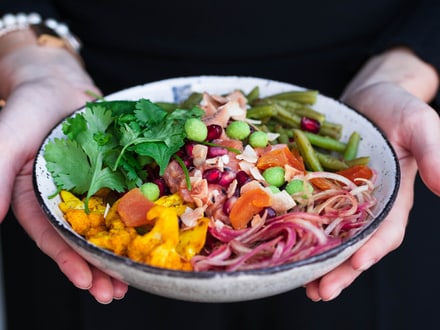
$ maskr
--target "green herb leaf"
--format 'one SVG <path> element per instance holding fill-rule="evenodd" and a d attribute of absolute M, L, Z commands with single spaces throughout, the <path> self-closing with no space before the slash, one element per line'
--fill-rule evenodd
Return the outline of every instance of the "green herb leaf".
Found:
<path fill-rule="evenodd" d="M 119 192 L 123 192 L 125 188 L 124 179 L 120 172 L 114 172 L 109 168 L 105 166 L 103 161 L 105 154 L 114 148 L 114 144 L 108 142 L 112 139 L 106 139 L 105 144 L 102 139 L 94 137 L 101 137 L 106 135 L 105 131 L 113 121 L 111 112 L 99 106 L 90 106 L 81 114 L 77 115 L 63 127 L 67 135 L 71 139 L 55 139 L 47 144 L 45 148 L 44 155 L 47 162 L 47 168 L 52 175 L 58 188 L 72 191 L 76 194 L 86 194 L 86 210 L 88 210 L 88 199 L 99 190 L 102 188 L 109 188 Z M 84 130 L 84 120 L 87 124 Z"/>
<path fill-rule="evenodd" d="M 86 210 L 88 199 L 102 188 L 108 188 L 122 193 L 125 189 L 142 186 L 147 174 L 143 167 L 146 159 L 152 159 L 159 167 L 162 176 L 173 155 L 184 145 L 185 137 L 184 125 L 187 118 L 200 117 L 205 113 L 202 109 L 196 107 L 190 110 L 176 109 L 171 112 L 164 110 L 157 104 L 145 99 L 137 101 L 103 101 L 87 103 L 85 110 L 66 120 L 62 127 L 66 139 L 55 139 L 46 145 L 44 156 L 47 162 L 47 168 L 52 175 L 58 190 L 65 189 L 79 195 L 86 195 Z"/>

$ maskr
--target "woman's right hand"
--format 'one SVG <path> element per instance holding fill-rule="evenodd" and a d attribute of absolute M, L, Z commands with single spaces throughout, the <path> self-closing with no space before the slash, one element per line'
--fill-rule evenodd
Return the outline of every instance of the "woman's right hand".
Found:
<path fill-rule="evenodd" d="M 0 96 L 6 100 L 6 104 L 0 112 L 0 182 L 0 221 L 4 218 L 10 206 L 19 222 L 24 229 L 35 242 L 39 248 L 56 262 L 62 271 L 76 287 L 89 290 L 96 300 L 102 303 L 107 303 L 124 296 L 128 288 L 126 284 L 112 278 L 90 265 L 69 246 L 64 241 L 52 227 L 40 209 L 33 191 L 32 180 L 32 166 L 37 150 L 47 134 L 58 122 L 91 99 L 85 91 L 91 91 L 96 94 L 100 93 L 79 61 L 70 53 L 64 49 L 39 46 L 31 42 L 19 43 L 9 42 L 15 32 L 0 38 Z"/>

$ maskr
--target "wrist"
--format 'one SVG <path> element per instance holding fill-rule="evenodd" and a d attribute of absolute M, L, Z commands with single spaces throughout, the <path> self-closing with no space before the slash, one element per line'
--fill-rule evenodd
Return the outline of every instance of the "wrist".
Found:
<path fill-rule="evenodd" d="M 28 28 L 27 29 L 23 29 L 15 31 L 9 32 L 11 33 L 6 34 L 0 38 L 0 59 L 18 49 L 24 47 L 34 45 L 36 44 L 36 38 L 33 32 Z"/>
<path fill-rule="evenodd" d="M 421 59 L 409 49 L 404 47 L 398 47 L 389 50 L 368 60 L 360 71 L 348 86 L 344 93 L 343 98 L 347 95 L 374 84 L 383 83 L 392 83 L 397 85 L 427 103 L 431 101 L 437 93 L 439 86 L 439 75 L 436 69 L 431 65 Z"/>
<path fill-rule="evenodd" d="M 392 49 L 385 53 L 387 60 L 388 72 L 394 72 L 394 78 L 397 84 L 415 96 L 428 103 L 433 99 L 438 91 L 439 85 L 439 74 L 435 67 L 419 58 L 412 50 L 404 47 L 401 47 Z"/>
<path fill-rule="evenodd" d="M 24 81 L 34 79 L 40 76 L 46 65 L 50 66 L 59 62 L 65 63 L 76 62 L 84 68 L 84 64 L 79 54 L 81 44 L 77 38 L 70 32 L 67 26 L 52 19 L 42 20 L 38 14 L 19 14 L 15 15 L 7 14 L 0 18 L 0 100 L 7 98 L 13 88 Z M 53 74 L 58 71 L 52 71 Z"/>
<path fill-rule="evenodd" d="M 82 63 L 79 53 L 81 47 L 81 43 L 77 37 L 70 32 L 68 26 L 53 19 L 42 20 L 38 13 L 24 14 L 20 13 L 16 15 L 6 14 L 0 18 L 0 58 L 20 47 L 35 44 L 44 47 L 63 48 L 68 51 Z"/>

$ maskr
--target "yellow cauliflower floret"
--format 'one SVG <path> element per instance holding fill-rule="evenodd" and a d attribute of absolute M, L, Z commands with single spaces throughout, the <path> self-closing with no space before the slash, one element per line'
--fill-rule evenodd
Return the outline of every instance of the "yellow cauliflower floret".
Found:
<path fill-rule="evenodd" d="M 104 231 L 106 230 L 104 217 L 103 214 L 95 213 L 91 213 L 87 214 L 84 209 L 69 209 L 65 214 L 65 218 L 72 227 L 74 231 L 83 236 L 87 236 L 95 234 L 97 232 Z"/>
<path fill-rule="evenodd" d="M 184 204 L 184 201 L 182 197 L 177 193 L 167 196 L 163 196 L 154 202 L 156 205 L 160 205 L 169 208 L 174 208 L 178 216 L 179 216 L 184 213 L 187 207 L 188 206 Z"/>
<path fill-rule="evenodd" d="M 136 230 L 133 228 L 124 227 L 126 228 L 115 229 L 108 231 L 103 231 L 92 236 L 88 238 L 90 242 L 102 248 L 108 249 L 116 254 L 121 255 L 125 255 L 127 251 L 127 248 L 130 243 L 137 235 Z"/>
<path fill-rule="evenodd" d="M 184 259 L 189 261 L 194 256 L 200 252 L 205 244 L 209 221 L 209 218 L 204 217 L 200 218 L 195 226 L 185 230 L 181 230 L 179 236 L 179 242 L 176 248 L 176 250 Z"/>
<path fill-rule="evenodd" d="M 101 197 L 96 196 L 92 196 L 89 200 L 88 207 L 89 205 L 89 211 L 91 212 L 95 212 L 99 213 L 104 214 L 106 209 L 106 205 L 103 198 Z"/>
<path fill-rule="evenodd" d="M 59 206 L 63 213 L 65 213 L 69 210 L 74 209 L 84 209 L 84 205 L 83 201 L 82 201 L 73 194 L 67 191 L 63 190 L 60 192 L 60 196 L 62 200 L 62 201 L 59 205 Z"/>
<path fill-rule="evenodd" d="M 65 213 L 69 210 L 74 209 L 84 209 L 84 202 L 69 191 L 61 190 L 60 194 L 62 201 L 59 205 L 60 209 Z M 103 214 L 105 213 L 106 205 L 102 197 L 92 196 L 89 200 L 88 206 L 90 212 L 97 212 Z"/>
<path fill-rule="evenodd" d="M 179 216 L 183 214 L 188 207 L 178 193 L 158 199 L 147 214 L 147 219 L 152 225 L 151 229 L 144 235 L 139 234 L 135 228 L 126 226 L 117 212 L 119 199 L 107 210 L 104 200 L 101 196 L 94 196 L 89 199 L 89 213 L 87 214 L 84 208 L 84 202 L 70 192 L 62 191 L 60 208 L 64 213 L 66 219 L 72 227 L 74 231 L 83 236 L 93 244 L 122 256 L 127 256 L 135 261 L 149 264 L 153 266 L 181 270 L 192 270 L 190 259 L 202 249 L 205 243 L 209 219 L 205 218 L 199 219 L 197 225 L 191 228 L 183 230 L 179 229 Z"/>
<path fill-rule="evenodd" d="M 130 244 L 128 248 L 127 255 L 135 261 L 149 264 L 153 266 L 175 269 L 190 270 L 191 265 L 180 257 L 176 250 L 179 238 L 179 222 L 176 210 L 175 208 L 170 208 L 159 205 L 155 205 L 147 214 L 147 217 L 154 225 L 150 232 L 142 236 L 137 236 Z"/>
<path fill-rule="evenodd" d="M 192 265 L 187 261 L 181 258 L 181 257 L 176 251 L 175 246 L 174 246 L 168 242 L 158 246 L 152 250 L 146 259 L 146 263 L 153 266 L 171 269 L 180 270 L 188 270 L 188 271 L 192 270 Z"/>

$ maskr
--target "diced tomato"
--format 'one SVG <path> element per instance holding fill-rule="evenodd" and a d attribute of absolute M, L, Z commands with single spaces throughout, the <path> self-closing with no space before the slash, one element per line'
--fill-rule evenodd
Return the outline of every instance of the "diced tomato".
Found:
<path fill-rule="evenodd" d="M 234 229 L 244 229 L 252 218 L 252 217 L 260 212 L 266 207 L 271 206 L 271 199 L 270 195 L 260 188 L 256 188 L 247 191 L 239 197 L 232 207 L 229 215 L 231 223 Z"/>
<path fill-rule="evenodd" d="M 146 217 L 147 213 L 155 204 L 149 200 L 144 196 L 139 188 L 134 188 L 122 196 L 119 201 L 117 206 L 117 210 L 122 220 L 126 226 L 137 227 L 143 225 L 148 224 L 148 221 Z"/>
<path fill-rule="evenodd" d="M 304 163 L 302 157 L 298 154 L 293 154 L 287 146 L 281 148 L 277 148 L 265 153 L 258 159 L 257 166 L 260 170 L 264 170 L 270 167 L 281 166 L 288 165 L 301 171 L 304 171 L 305 169 Z"/>
<path fill-rule="evenodd" d="M 357 181 L 354 179 L 358 178 L 367 179 L 371 179 L 373 175 L 373 172 L 371 168 L 370 168 L 366 165 L 356 165 L 349 168 L 338 171 L 336 173 L 345 177 L 350 180 L 359 185 L 363 183 L 361 181 Z"/>
<path fill-rule="evenodd" d="M 336 189 L 340 188 L 339 187 L 339 186 L 330 180 L 326 178 L 312 178 L 314 179 L 310 179 L 310 183 L 311 183 L 316 187 L 321 190 Z"/>

